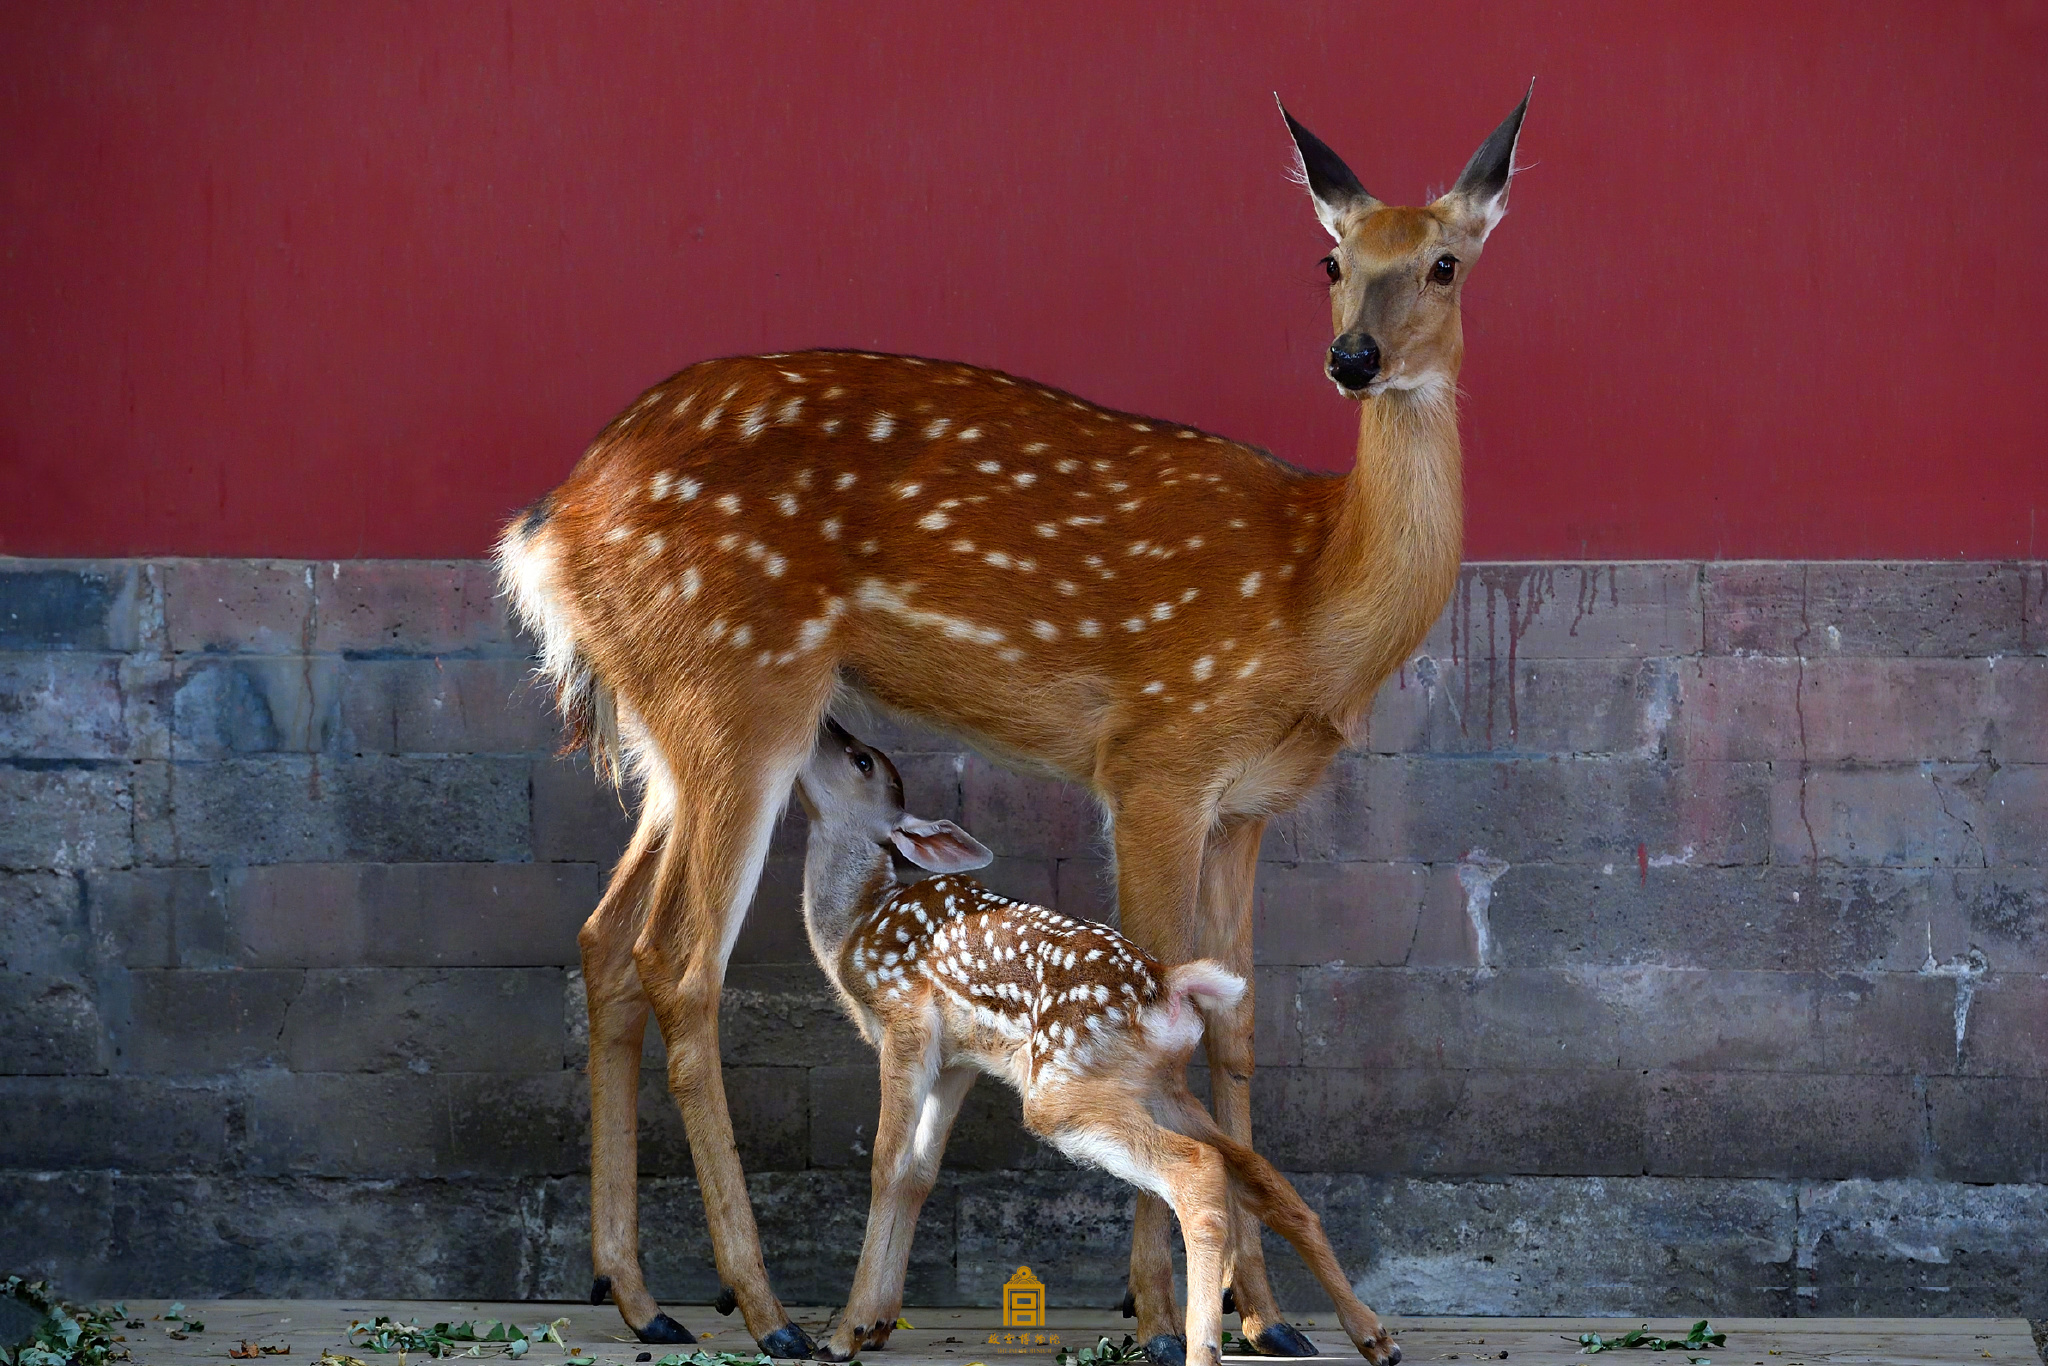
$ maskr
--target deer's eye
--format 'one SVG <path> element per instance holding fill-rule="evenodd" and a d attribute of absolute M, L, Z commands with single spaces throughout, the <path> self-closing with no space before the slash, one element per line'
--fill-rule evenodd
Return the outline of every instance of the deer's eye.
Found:
<path fill-rule="evenodd" d="M 1430 276 L 1432 282 L 1443 285 L 1451 284 L 1455 277 L 1457 258 L 1446 253 L 1437 259 L 1432 266 Z"/>
<path fill-rule="evenodd" d="M 1332 284 L 1341 280 L 1341 269 L 1334 255 L 1322 259 L 1321 264 Z"/>
<path fill-rule="evenodd" d="M 853 757 L 854 766 L 864 775 L 870 774 L 874 766 L 872 761 L 868 755 L 863 753 L 856 753 Z"/>

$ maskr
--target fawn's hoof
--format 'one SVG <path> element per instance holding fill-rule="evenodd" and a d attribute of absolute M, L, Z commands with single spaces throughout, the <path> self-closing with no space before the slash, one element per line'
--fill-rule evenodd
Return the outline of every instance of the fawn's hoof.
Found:
<path fill-rule="evenodd" d="M 1281 1321 L 1269 1325 L 1252 1340 L 1252 1345 L 1259 1354 L 1283 1357 L 1311 1357 L 1319 1355 L 1319 1349 L 1305 1335 L 1288 1323 Z"/>
<path fill-rule="evenodd" d="M 1222 1313 L 1226 1315 L 1237 1313 L 1237 1306 L 1233 1288 L 1226 1286 L 1222 1293 Z"/>
<path fill-rule="evenodd" d="M 687 1329 L 664 1312 L 659 1312 L 646 1326 L 634 1328 L 636 1336 L 642 1343 L 665 1344 L 686 1344 L 695 1343 L 696 1339 Z"/>
<path fill-rule="evenodd" d="M 1153 1366 L 1186 1366 L 1186 1344 L 1184 1338 L 1176 1335 L 1160 1334 L 1146 1341 L 1142 1350 Z"/>
<path fill-rule="evenodd" d="M 713 1307 L 720 1316 L 730 1316 L 737 1307 L 738 1302 L 736 1293 L 731 1286 L 723 1286 L 713 1303 Z"/>
<path fill-rule="evenodd" d="M 812 1356 L 817 1349 L 803 1329 L 793 1323 L 786 1324 L 760 1339 L 758 1344 L 761 1351 L 772 1357 L 786 1359 L 798 1359 Z"/>

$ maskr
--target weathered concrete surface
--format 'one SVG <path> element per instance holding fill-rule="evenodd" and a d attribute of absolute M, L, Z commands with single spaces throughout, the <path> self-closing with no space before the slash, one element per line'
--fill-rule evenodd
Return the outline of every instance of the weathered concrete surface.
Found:
<path fill-rule="evenodd" d="M 1370 730 L 1305 804 L 1268 827 L 1257 903 L 1258 1141 L 1322 1209 L 1361 1286 L 1403 1312 L 2048 1313 L 2048 1185 L 2048 576 L 2042 565 L 1472 565 L 1442 622 L 1375 703 Z M 0 1262 L 116 1293 L 575 1296 L 588 1287 L 580 983 L 573 937 L 631 823 L 579 761 L 550 759 L 554 731 L 482 563 L 0 562 Z M 730 1098 L 779 1289 L 797 1300 L 842 1296 L 858 1241 L 875 1091 L 873 1064 L 810 965 L 796 910 L 802 820 L 784 821 L 732 969 L 720 1027 Z M 1106 1304 L 1120 1295 L 1129 1197 L 1021 1134 L 1013 1098 L 985 1083 L 968 1103 L 915 1251 L 911 1291 L 928 1302 L 988 1302 L 1016 1262 L 1056 1260 L 1067 1283 Z M 992 883 L 1086 916 L 1113 914 L 1098 818 L 1082 795 L 880 722 L 920 811 L 962 820 L 998 852 Z M 715 1294 L 684 1135 L 654 1066 L 642 1086 L 648 1273 L 670 1298 Z M 1290 1254 L 1274 1256 L 1286 1295 L 1316 1299 Z"/>

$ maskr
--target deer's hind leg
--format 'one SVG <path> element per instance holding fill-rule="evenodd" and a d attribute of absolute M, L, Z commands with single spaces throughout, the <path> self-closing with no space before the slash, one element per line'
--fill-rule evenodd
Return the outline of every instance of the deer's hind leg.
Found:
<path fill-rule="evenodd" d="M 808 1357 L 814 1344 L 790 1318 L 770 1286 L 735 1141 L 720 1069 L 717 1011 L 725 965 L 756 888 L 774 824 L 815 738 L 832 686 L 832 676 L 824 672 L 805 689 L 784 675 L 774 687 L 671 698 L 661 714 L 642 716 L 653 738 L 649 784 L 663 784 L 674 801 L 675 825 L 661 851 L 647 897 L 648 911 L 631 954 L 667 1047 L 669 1086 L 684 1119 L 719 1272 L 762 1351 L 778 1358 Z"/>
<path fill-rule="evenodd" d="M 630 1329 L 645 1343 L 694 1343 L 688 1330 L 662 1311 L 646 1289 L 638 1249 L 637 1204 L 637 1097 L 642 1049 L 649 1007 L 631 952 L 645 913 L 645 899 L 668 828 L 667 810 L 658 800 L 643 802 L 640 823 L 599 904 L 579 933 L 589 1024 L 589 1073 L 591 1112 L 593 1305 L 612 1299 Z"/>

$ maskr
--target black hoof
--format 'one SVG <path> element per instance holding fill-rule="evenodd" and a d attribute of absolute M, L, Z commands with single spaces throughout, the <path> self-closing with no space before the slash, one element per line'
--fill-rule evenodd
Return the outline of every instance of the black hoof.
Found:
<path fill-rule="evenodd" d="M 1143 1350 L 1148 1360 L 1156 1366 L 1186 1366 L 1186 1346 L 1184 1337 L 1162 1334 L 1153 1337 L 1144 1343 Z"/>
<path fill-rule="evenodd" d="M 1253 1339 L 1253 1347 L 1263 1355 L 1286 1357 L 1311 1357 L 1319 1355 L 1319 1349 L 1297 1329 L 1285 1322 L 1275 1322 Z"/>
<path fill-rule="evenodd" d="M 649 1352 L 643 1352 L 635 1355 L 635 1362 L 652 1362 L 652 1354 Z"/>
<path fill-rule="evenodd" d="M 759 1340 L 759 1347 L 762 1352 L 774 1358 L 795 1359 L 812 1357 L 817 1347 L 804 1331 L 794 1323 L 787 1323 Z"/>
<path fill-rule="evenodd" d="M 1237 1306 L 1233 1287 L 1225 1287 L 1222 1293 L 1222 1313 L 1226 1315 L 1237 1313 Z"/>
<path fill-rule="evenodd" d="M 1390 1343 L 1387 1361 L 1387 1366 L 1399 1366 L 1403 1355 L 1400 1346 L 1396 1343 Z"/>
<path fill-rule="evenodd" d="M 1121 1316 L 1125 1318 L 1134 1318 L 1136 1314 L 1135 1292 L 1127 1289 L 1126 1293 L 1119 1305 Z"/>
<path fill-rule="evenodd" d="M 640 1342 L 658 1344 L 690 1344 L 698 1341 L 687 1329 L 664 1312 L 660 1312 L 646 1326 L 634 1329 Z"/>
<path fill-rule="evenodd" d="M 736 1310 L 738 1303 L 736 1293 L 730 1286 L 722 1287 L 712 1306 L 720 1316 L 729 1316 Z"/>
<path fill-rule="evenodd" d="M 606 1303 L 611 1293 L 612 1281 L 609 1276 L 598 1276 L 593 1281 L 588 1302 L 595 1307 Z"/>

